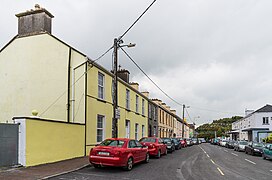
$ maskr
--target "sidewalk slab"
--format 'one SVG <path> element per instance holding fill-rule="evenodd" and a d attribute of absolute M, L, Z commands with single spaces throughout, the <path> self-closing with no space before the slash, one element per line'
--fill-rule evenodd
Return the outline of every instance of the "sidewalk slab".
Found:
<path fill-rule="evenodd" d="M 22 179 L 26 180 L 30 180 L 45 179 L 57 175 L 70 172 L 79 169 L 88 165 L 89 165 L 88 157 L 86 156 L 87 157 L 83 157 L 66 160 L 58 162 L 45 164 L 36 166 L 28 167 L 13 168 L 2 171 L 0 171 L 0 179 L 3 180 L 22 180 Z"/>

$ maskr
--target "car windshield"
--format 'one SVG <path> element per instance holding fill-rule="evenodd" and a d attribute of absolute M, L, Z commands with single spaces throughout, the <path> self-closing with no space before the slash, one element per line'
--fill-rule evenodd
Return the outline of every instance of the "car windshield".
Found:
<path fill-rule="evenodd" d="M 171 140 L 169 139 L 163 139 L 164 142 L 171 142 Z"/>
<path fill-rule="evenodd" d="M 122 147 L 124 145 L 125 141 L 121 140 L 105 140 L 99 144 L 101 145 L 99 146 L 107 146 L 118 147 Z"/>
<path fill-rule="evenodd" d="M 256 147 L 263 147 L 263 144 L 259 143 L 253 143 L 253 145 L 251 146 Z"/>
<path fill-rule="evenodd" d="M 247 145 L 249 143 L 245 141 L 242 141 L 238 143 L 241 145 Z"/>
<path fill-rule="evenodd" d="M 143 138 L 138 141 L 143 142 L 150 142 L 155 143 L 156 141 L 156 139 L 154 138 Z"/>

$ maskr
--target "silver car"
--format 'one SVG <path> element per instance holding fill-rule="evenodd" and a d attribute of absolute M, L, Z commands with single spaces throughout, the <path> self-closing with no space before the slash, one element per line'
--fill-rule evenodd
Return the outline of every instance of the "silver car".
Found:
<path fill-rule="evenodd" d="M 235 143 L 234 146 L 234 151 L 245 151 L 245 146 L 249 144 L 248 143 L 247 141 L 239 141 Z"/>

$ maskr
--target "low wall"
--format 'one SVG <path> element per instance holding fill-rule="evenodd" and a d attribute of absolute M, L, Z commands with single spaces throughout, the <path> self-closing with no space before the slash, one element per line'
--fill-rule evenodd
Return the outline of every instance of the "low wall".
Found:
<path fill-rule="evenodd" d="M 25 166 L 32 166 L 40 164 L 48 163 L 84 156 L 85 146 L 85 124 L 77 124 L 61 122 L 35 118 L 21 118 L 19 119 L 15 119 L 16 123 L 20 123 L 19 128 L 19 163 Z"/>

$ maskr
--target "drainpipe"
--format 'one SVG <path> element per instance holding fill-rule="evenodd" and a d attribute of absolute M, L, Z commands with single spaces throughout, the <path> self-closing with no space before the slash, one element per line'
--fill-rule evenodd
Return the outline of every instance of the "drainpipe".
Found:
<path fill-rule="evenodd" d="M 68 67 L 68 86 L 67 101 L 67 122 L 70 122 L 70 85 L 71 87 L 70 81 L 70 77 L 71 61 L 71 48 L 69 48 L 69 52 Z"/>

